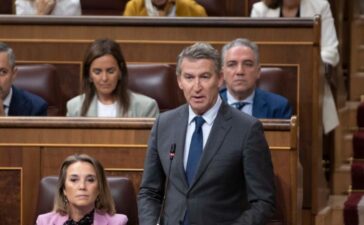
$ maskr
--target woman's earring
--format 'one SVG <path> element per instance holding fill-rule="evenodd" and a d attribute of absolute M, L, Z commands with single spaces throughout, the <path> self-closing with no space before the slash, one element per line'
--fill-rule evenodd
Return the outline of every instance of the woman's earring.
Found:
<path fill-rule="evenodd" d="M 64 196 L 63 200 L 66 206 L 68 204 L 68 200 L 66 196 Z"/>
<path fill-rule="evenodd" d="M 100 198 L 98 195 L 95 201 L 95 207 L 98 208 L 100 204 Z"/>

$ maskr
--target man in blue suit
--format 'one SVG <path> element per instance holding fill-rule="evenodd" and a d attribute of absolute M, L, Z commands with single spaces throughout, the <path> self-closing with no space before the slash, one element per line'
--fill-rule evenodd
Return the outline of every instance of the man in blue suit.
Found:
<path fill-rule="evenodd" d="M 13 50 L 9 46 L 5 44 L 0 42 L 0 116 L 46 116 L 47 112 L 48 104 L 40 97 L 25 91 L 18 89 L 14 86 L 12 84 L 15 79 L 17 70 L 15 66 L 15 56 Z"/>
<path fill-rule="evenodd" d="M 292 114 L 292 110 L 287 99 L 282 96 L 269 92 L 263 90 L 256 87 L 256 83 L 260 76 L 259 52 L 256 44 L 247 39 L 236 39 L 225 45 L 222 50 L 223 72 L 226 88 L 220 90 L 220 95 L 223 100 L 237 109 L 257 118 L 277 118 L 286 119 L 290 118 Z"/>

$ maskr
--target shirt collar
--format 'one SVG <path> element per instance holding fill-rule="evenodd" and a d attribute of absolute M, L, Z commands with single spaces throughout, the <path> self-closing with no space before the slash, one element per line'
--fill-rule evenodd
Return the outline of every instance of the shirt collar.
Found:
<path fill-rule="evenodd" d="M 8 109 L 10 106 L 10 104 L 13 92 L 12 87 L 11 87 L 9 92 L 8 94 L 3 101 L 3 105 L 5 105 Z"/>
<path fill-rule="evenodd" d="M 231 95 L 228 89 L 227 91 L 227 102 L 229 105 L 239 102 L 241 102 L 241 100 L 237 100 L 232 94 Z M 249 96 L 242 101 L 242 102 L 246 102 L 250 104 L 253 104 L 253 102 L 255 94 L 255 89 Z"/>
<path fill-rule="evenodd" d="M 219 95 L 218 96 L 216 102 L 209 110 L 202 115 L 202 116 L 208 125 L 212 125 L 213 122 L 217 115 L 219 109 L 222 103 L 222 101 Z M 190 125 L 193 121 L 193 119 L 197 116 L 192 109 L 190 105 L 189 108 L 189 113 L 188 124 Z"/>

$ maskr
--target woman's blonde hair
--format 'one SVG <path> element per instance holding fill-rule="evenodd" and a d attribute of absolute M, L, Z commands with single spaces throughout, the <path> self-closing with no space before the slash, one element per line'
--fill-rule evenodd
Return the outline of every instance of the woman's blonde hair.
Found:
<path fill-rule="evenodd" d="M 106 177 L 103 167 L 99 161 L 92 157 L 88 155 L 84 154 L 76 154 L 67 157 L 63 162 L 61 166 L 58 179 L 57 190 L 55 197 L 54 206 L 53 210 L 64 215 L 68 213 L 68 200 L 64 194 L 65 184 L 67 173 L 68 167 L 74 163 L 79 162 L 85 162 L 90 164 L 94 167 L 98 184 L 99 194 L 95 203 L 95 209 L 104 213 L 107 213 L 111 215 L 115 214 L 115 206 Z"/>

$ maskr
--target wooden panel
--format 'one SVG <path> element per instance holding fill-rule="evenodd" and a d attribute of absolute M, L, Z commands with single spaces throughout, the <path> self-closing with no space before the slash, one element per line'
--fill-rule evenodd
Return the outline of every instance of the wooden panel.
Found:
<path fill-rule="evenodd" d="M 1 223 L 9 225 L 17 225 L 21 224 L 21 194 L 22 184 L 21 180 L 22 176 L 22 172 L 21 168 L 4 168 L 0 167 L 0 197 L 2 206 L 0 212 Z"/>
<path fill-rule="evenodd" d="M 8 118 L 0 118 L 0 127 L 4 135 L 0 135 L 0 166 L 19 165 L 23 170 L 24 191 L 13 189 L 16 195 L 23 197 L 12 204 L 20 205 L 24 212 L 22 217 L 14 215 L 13 219 L 28 221 L 34 221 L 35 217 L 34 212 L 38 191 L 38 184 L 42 176 L 57 175 L 62 161 L 69 155 L 77 153 L 86 153 L 100 160 L 109 175 L 121 175 L 131 178 L 136 192 L 139 188 L 144 164 L 144 159 L 147 147 L 147 142 L 154 119 L 112 119 L 55 117 L 55 118 Z M 297 206 L 297 163 L 297 129 L 296 120 L 262 120 L 265 132 L 271 151 L 274 168 L 278 183 L 280 209 L 286 225 L 294 224 L 297 219 L 297 215 L 300 210 Z M 10 138 L 16 133 L 18 138 Z M 23 224 L 32 224 L 25 221 Z M 10 186 L 15 185 L 11 182 Z"/>
<path fill-rule="evenodd" d="M 350 73 L 350 99 L 355 101 L 359 101 L 361 95 L 364 95 L 364 67 L 362 62 L 364 61 L 364 16 L 358 16 L 354 17 L 351 25 L 351 42 Z"/>

